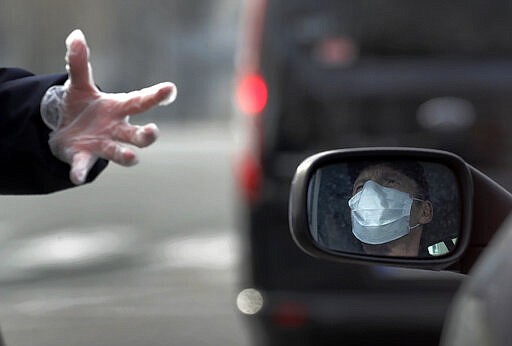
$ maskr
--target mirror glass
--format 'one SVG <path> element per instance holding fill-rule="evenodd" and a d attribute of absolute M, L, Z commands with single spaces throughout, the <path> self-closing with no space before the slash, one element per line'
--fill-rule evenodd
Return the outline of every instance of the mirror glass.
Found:
<path fill-rule="evenodd" d="M 409 160 L 358 160 L 326 165 L 319 168 L 313 174 L 308 187 L 308 216 L 311 234 L 319 246 L 330 251 L 379 256 L 429 258 L 443 256 L 454 250 L 461 227 L 461 206 L 459 185 L 455 175 L 451 169 L 439 163 Z"/>

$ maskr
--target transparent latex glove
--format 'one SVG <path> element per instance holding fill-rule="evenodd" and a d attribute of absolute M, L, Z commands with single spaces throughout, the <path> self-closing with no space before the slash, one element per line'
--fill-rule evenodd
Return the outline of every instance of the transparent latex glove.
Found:
<path fill-rule="evenodd" d="M 174 83 L 166 82 L 128 93 L 103 93 L 95 86 L 89 59 L 89 50 L 83 33 L 79 30 L 75 30 L 66 39 L 67 52 L 66 56 L 68 79 L 63 86 L 54 86 L 47 91 L 41 103 L 41 114 L 46 124 L 53 130 L 50 134 L 49 145 L 52 152 L 56 157 L 71 165 L 70 180 L 77 185 L 84 183 L 89 171 L 99 157 L 126 166 L 131 166 L 137 163 L 138 159 L 134 150 L 126 144 L 141 148 L 150 145 L 158 138 L 158 128 L 154 123 L 141 126 L 130 125 L 128 116 L 144 112 L 157 105 L 167 105 L 175 100 L 177 92 Z"/>

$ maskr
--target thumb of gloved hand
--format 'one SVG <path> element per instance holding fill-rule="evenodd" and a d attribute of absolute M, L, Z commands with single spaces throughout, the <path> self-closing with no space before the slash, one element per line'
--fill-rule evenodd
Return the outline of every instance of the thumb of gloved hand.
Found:
<path fill-rule="evenodd" d="M 87 174 L 98 158 L 110 160 L 124 166 L 131 166 L 138 162 L 136 152 L 130 147 L 122 144 L 128 144 L 141 148 L 150 145 L 158 138 L 158 127 L 154 124 L 136 126 L 129 123 L 128 116 L 142 113 L 158 105 L 167 105 L 175 100 L 177 93 L 176 85 L 166 82 L 128 93 L 103 93 L 95 86 L 90 62 L 89 49 L 84 36 L 80 30 L 75 30 L 67 38 L 66 68 L 69 76 L 64 86 L 56 87 L 49 89 L 44 99 L 57 99 L 57 115 L 42 111 L 43 119 L 53 130 L 50 135 L 49 144 L 53 154 L 61 160 L 71 165 L 70 180 L 75 184 L 81 184 L 86 180 Z"/>

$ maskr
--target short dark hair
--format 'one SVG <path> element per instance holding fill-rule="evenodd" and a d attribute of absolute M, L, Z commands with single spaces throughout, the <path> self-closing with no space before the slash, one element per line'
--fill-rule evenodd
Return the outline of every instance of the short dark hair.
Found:
<path fill-rule="evenodd" d="M 423 167 L 419 162 L 410 160 L 384 160 L 380 161 L 356 161 L 350 164 L 349 165 L 349 174 L 353 183 L 361 173 L 366 169 L 373 166 L 383 165 L 403 174 L 414 181 L 415 181 L 418 187 L 418 198 L 425 200 L 429 200 L 430 198 L 428 181 L 425 176 L 425 172 Z"/>

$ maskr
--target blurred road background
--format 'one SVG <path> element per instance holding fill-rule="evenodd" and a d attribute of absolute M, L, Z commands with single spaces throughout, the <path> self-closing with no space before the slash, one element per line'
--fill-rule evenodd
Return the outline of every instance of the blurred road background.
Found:
<path fill-rule="evenodd" d="M 232 213 L 234 209 L 229 166 L 230 140 L 220 128 L 176 127 L 164 129 L 162 141 L 147 150 L 140 165 L 128 171 L 112 165 L 96 183 L 86 187 L 49 196 L 31 197 L 1 197 L 2 240 L 0 247 L 0 319 L 8 344 L 15 345 L 117 345 L 246 345 L 244 330 L 235 313 L 238 248 L 238 239 L 234 231 Z"/>
<path fill-rule="evenodd" d="M 234 217 L 236 205 L 231 175 L 232 136 L 230 130 L 231 86 L 239 7 L 238 0 L 115 1 L 3 0 L 0 4 L 0 66 L 21 66 L 35 73 L 52 73 L 64 71 L 65 36 L 75 28 L 83 29 L 90 45 L 96 82 L 103 90 L 115 92 L 127 91 L 169 79 L 178 85 L 178 99 L 173 105 L 150 112 L 132 122 L 156 121 L 161 127 L 161 140 L 141 153 L 141 163 L 130 170 L 111 165 L 94 184 L 48 196 L 26 197 L 0 196 L 0 322 L 7 345 L 248 345 L 244 327 L 235 312 L 239 250 Z"/>

